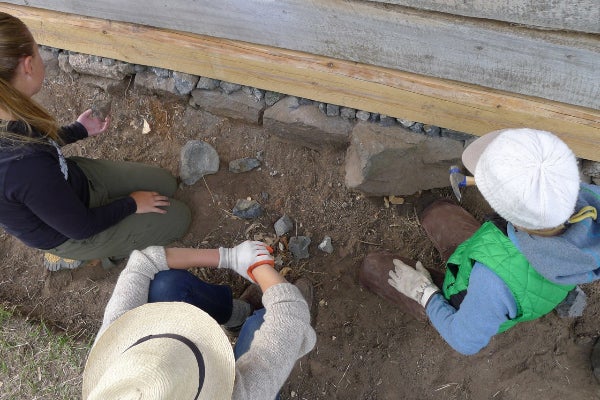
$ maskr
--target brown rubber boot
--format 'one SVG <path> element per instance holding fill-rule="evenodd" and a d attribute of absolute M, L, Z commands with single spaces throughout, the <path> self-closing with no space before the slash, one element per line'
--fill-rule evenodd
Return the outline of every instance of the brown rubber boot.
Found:
<path fill-rule="evenodd" d="M 420 222 L 426 233 L 440 254 L 443 261 L 446 262 L 455 250 L 457 246 L 472 236 L 480 227 L 480 223 L 469 213 L 461 207 L 449 200 L 445 199 L 441 199 L 434 202 L 429 206 L 423 210 L 419 217 Z"/>
<path fill-rule="evenodd" d="M 416 261 L 385 251 L 376 251 L 368 254 L 363 261 L 359 271 L 359 283 L 364 287 L 399 307 L 405 313 L 412 316 L 416 319 L 422 321 L 426 321 L 427 319 L 424 308 L 417 302 L 399 292 L 388 283 L 389 275 L 389 271 L 394 270 L 393 259 L 399 259 L 408 265 L 414 266 Z M 434 283 L 440 287 L 443 280 L 443 275 L 440 271 L 428 269 L 432 276 Z"/>

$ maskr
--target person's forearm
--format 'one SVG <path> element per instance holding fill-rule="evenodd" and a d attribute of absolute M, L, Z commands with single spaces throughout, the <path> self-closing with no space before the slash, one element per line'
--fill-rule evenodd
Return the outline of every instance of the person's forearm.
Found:
<path fill-rule="evenodd" d="M 217 267 L 219 263 L 219 253 L 218 249 L 204 249 L 182 248 L 165 248 L 167 265 L 172 269 L 185 269 L 197 267 Z"/>
<path fill-rule="evenodd" d="M 287 281 L 284 277 L 277 272 L 273 267 L 267 264 L 264 264 L 253 269 L 252 273 L 256 281 L 259 285 L 263 293 L 269 288 L 274 285 L 281 283 L 286 283 Z"/>

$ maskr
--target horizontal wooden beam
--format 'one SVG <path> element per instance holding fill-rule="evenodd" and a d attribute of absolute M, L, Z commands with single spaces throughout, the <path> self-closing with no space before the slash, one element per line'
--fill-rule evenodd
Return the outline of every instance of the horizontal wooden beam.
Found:
<path fill-rule="evenodd" d="M 600 61 L 600 35 L 595 35 L 534 29 L 496 21 L 471 18 L 389 4 L 360 0 L 136 0 L 67 0 L 14 0 L 6 2 L 114 21 L 133 23 L 270 46 L 462 82 L 600 110 L 600 76 L 598 68 Z"/>
<path fill-rule="evenodd" d="M 113 58 L 133 63 L 160 67 L 349 107 L 422 122 L 479 135 L 497 129 L 511 127 L 528 127 L 552 131 L 562 137 L 580 157 L 600 161 L 600 111 L 502 92 L 446 80 L 432 78 L 404 72 L 254 44 L 128 24 L 0 3 L 0 10 L 21 18 L 30 28 L 39 43 L 58 48 Z"/>

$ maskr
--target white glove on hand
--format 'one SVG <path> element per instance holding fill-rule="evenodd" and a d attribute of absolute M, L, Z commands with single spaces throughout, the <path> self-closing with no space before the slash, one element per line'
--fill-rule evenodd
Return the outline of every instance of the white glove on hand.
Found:
<path fill-rule="evenodd" d="M 421 262 L 417 262 L 415 268 L 410 267 L 398 259 L 394 259 L 395 271 L 389 271 L 389 276 L 388 283 L 398 291 L 408 297 L 416 301 L 425 307 L 430 297 L 434 294 L 440 291 L 438 287 L 433 284 L 430 273 L 423 266 Z"/>
<path fill-rule="evenodd" d="M 232 248 L 227 248 L 219 247 L 219 254 L 220 258 L 218 268 L 227 268 L 233 270 L 251 282 L 256 282 L 251 277 L 251 271 L 254 267 L 265 264 L 274 265 L 274 259 L 270 254 L 273 250 L 264 243 L 259 241 L 252 241 L 248 240 Z"/>

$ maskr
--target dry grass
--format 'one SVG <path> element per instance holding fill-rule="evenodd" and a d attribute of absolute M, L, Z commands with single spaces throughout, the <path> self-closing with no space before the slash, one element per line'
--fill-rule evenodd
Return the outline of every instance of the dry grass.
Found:
<path fill-rule="evenodd" d="M 0 305 L 0 399 L 4 400 L 37 399 L 80 399 L 81 378 L 85 360 L 91 344 L 75 340 L 70 336 L 53 330 L 42 321 L 32 321 L 18 315 L 12 307 Z"/>

